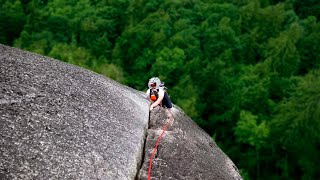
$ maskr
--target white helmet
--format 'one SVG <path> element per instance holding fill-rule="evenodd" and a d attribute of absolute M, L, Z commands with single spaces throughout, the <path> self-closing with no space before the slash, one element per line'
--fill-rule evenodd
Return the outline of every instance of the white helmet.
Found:
<path fill-rule="evenodd" d="M 148 83 L 149 90 L 150 89 L 152 89 L 152 87 L 156 87 L 156 89 L 159 89 L 161 82 L 159 78 L 158 77 L 154 77 L 150 79 Z"/>

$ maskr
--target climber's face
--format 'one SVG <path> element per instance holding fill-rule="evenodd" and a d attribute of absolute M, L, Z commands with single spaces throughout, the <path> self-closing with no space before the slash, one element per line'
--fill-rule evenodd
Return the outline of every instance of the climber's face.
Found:
<path fill-rule="evenodd" d="M 151 85 L 152 89 L 155 89 L 156 87 L 156 83 L 152 83 Z"/>

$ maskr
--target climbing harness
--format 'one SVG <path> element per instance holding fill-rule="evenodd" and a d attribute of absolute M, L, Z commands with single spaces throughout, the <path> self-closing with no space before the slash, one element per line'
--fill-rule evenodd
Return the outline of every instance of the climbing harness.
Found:
<path fill-rule="evenodd" d="M 168 112 L 172 115 L 171 116 L 170 119 L 169 119 L 163 128 L 162 131 L 161 135 L 159 136 L 154 147 L 152 154 L 150 158 L 148 172 L 148 180 L 152 179 L 151 178 L 151 177 L 152 161 L 154 156 L 156 152 L 160 141 L 164 133 L 173 119 L 173 115 L 171 111 Z"/>
<path fill-rule="evenodd" d="M 160 90 L 154 89 L 150 89 L 150 98 L 152 101 L 156 101 L 158 98 L 158 91 Z"/>

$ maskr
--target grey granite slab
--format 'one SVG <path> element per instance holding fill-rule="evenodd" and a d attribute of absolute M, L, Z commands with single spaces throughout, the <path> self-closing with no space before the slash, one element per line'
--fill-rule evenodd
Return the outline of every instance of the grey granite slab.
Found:
<path fill-rule="evenodd" d="M 87 70 L 46 57 L 1 45 L 0 46 L 0 179 L 134 179 L 140 166 L 143 150 L 145 132 L 148 125 L 148 104 L 143 93 L 122 85 L 114 81 Z"/>
<path fill-rule="evenodd" d="M 191 120 L 179 107 L 175 106 L 172 110 L 174 119 L 172 122 L 164 109 L 157 108 L 152 111 L 150 115 L 150 122 L 146 144 L 144 162 L 139 174 L 139 179 L 144 180 L 148 179 L 148 170 L 153 149 L 166 124 L 170 123 L 159 142 L 159 144 L 154 158 L 152 162 L 151 179 L 156 180 L 240 180 L 242 179 L 236 166 L 231 160 L 216 144 L 209 135 Z"/>

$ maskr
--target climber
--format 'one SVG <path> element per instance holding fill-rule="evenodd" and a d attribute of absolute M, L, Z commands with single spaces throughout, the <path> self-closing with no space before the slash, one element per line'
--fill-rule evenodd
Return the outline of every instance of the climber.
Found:
<path fill-rule="evenodd" d="M 170 111 L 170 110 L 172 107 L 172 103 L 170 100 L 163 83 L 162 83 L 158 77 L 154 77 L 149 80 L 148 85 L 149 88 L 146 93 L 147 97 L 149 100 L 151 104 L 150 107 L 150 111 L 154 108 L 159 105 L 159 106 L 164 107 Z"/>

